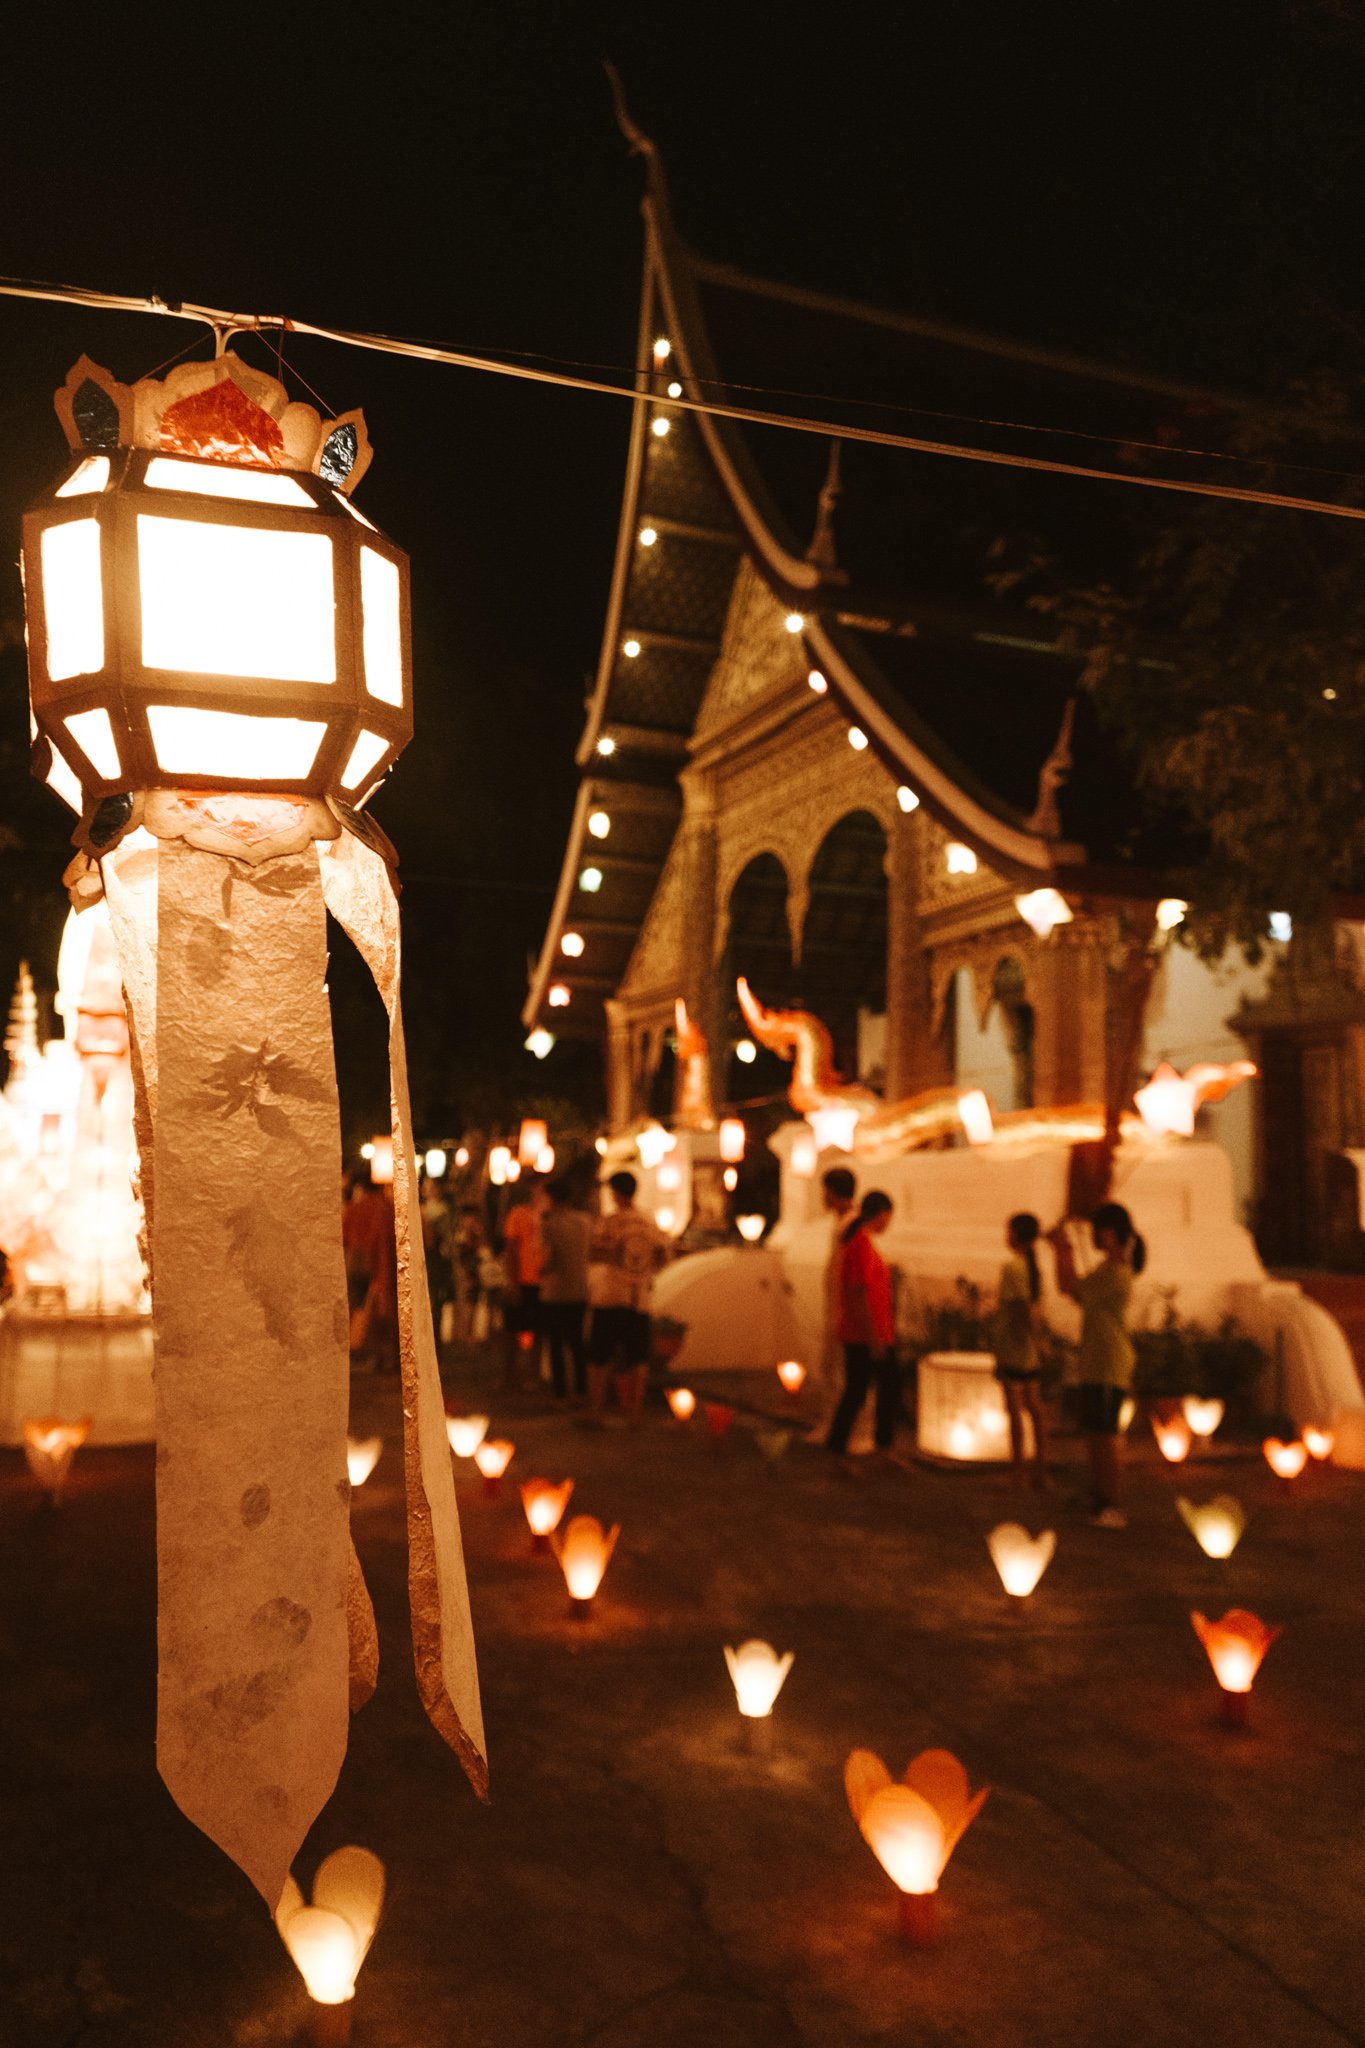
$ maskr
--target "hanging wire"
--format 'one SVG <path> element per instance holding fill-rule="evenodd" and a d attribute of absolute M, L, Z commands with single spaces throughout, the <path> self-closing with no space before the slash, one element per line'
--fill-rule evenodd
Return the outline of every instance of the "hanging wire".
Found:
<path fill-rule="evenodd" d="M 667 410 L 832 439 L 986 465 L 1288 510 L 1306 511 L 1354 521 L 1365 521 L 1365 508 L 1246 486 L 1146 475 L 1008 451 L 971 446 L 843 422 L 803 417 L 684 395 L 654 402 Z M 274 315 L 245 315 L 191 303 L 104 293 L 87 288 L 0 277 L 0 295 L 84 305 L 94 309 L 159 315 L 196 321 L 214 328 L 222 353 L 223 337 L 275 328 L 351 347 L 638 403 L 644 398 L 633 376 L 630 386 L 556 369 L 540 368 L 370 331 L 345 329 Z M 1342 473 L 1344 481 L 1362 482 L 1355 473 Z"/>

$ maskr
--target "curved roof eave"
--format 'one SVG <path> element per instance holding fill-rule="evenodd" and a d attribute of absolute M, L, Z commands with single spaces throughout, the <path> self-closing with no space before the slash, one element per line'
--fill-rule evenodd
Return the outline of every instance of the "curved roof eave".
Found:
<path fill-rule="evenodd" d="M 925 732 L 907 729 L 908 723 L 919 726 L 910 713 L 893 714 L 884 703 L 882 693 L 860 670 L 849 644 L 824 619 L 814 615 L 806 621 L 805 637 L 828 679 L 884 759 L 895 762 L 928 810 L 986 857 L 1020 874 L 1050 879 L 1058 866 L 1085 862 L 1083 847 L 1050 841 L 967 787 L 971 779 L 958 764 L 946 765 L 930 747 Z"/>
<path fill-rule="evenodd" d="M 527 1000 L 520 1015 L 523 1023 L 529 1031 L 540 1022 L 547 987 L 555 967 L 559 942 L 581 858 L 587 818 L 596 801 L 596 786 L 591 778 L 584 778 L 579 787 L 554 903 L 547 923 L 539 957 L 532 975 Z"/>

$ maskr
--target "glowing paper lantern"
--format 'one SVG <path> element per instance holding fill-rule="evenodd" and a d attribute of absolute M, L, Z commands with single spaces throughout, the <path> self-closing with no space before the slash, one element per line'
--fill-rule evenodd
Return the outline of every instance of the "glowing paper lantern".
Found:
<path fill-rule="evenodd" d="M 545 1144 L 537 1155 L 533 1163 L 534 1171 L 541 1176 L 548 1176 L 553 1173 L 556 1161 L 556 1155 L 555 1148 L 549 1144 Z"/>
<path fill-rule="evenodd" d="M 454 1156 L 454 1163 L 457 1170 L 463 1170 L 468 1167 L 470 1160 L 470 1153 L 468 1147 L 462 1145 L 456 1148 Z"/>
<path fill-rule="evenodd" d="M 1212 1438 L 1224 1419 L 1225 1405 L 1221 1399 L 1186 1396 L 1182 1403 L 1182 1413 L 1193 1435 L 1201 1439 Z"/>
<path fill-rule="evenodd" d="M 1014 897 L 1015 907 L 1020 916 L 1039 938 L 1047 938 L 1056 927 L 1073 921 L 1073 913 L 1065 898 L 1054 887 L 1045 887 Z"/>
<path fill-rule="evenodd" d="M 505 1185 L 509 1177 L 509 1169 L 512 1163 L 512 1153 L 508 1146 L 499 1144 L 490 1148 L 488 1155 L 488 1172 L 490 1183 L 495 1186 Z"/>
<path fill-rule="evenodd" d="M 449 1161 L 446 1151 L 441 1147 L 432 1147 L 426 1151 L 423 1162 L 424 1170 L 428 1178 L 439 1179 L 445 1175 Z"/>
<path fill-rule="evenodd" d="M 694 1414 L 697 1406 L 695 1394 L 687 1387 L 671 1387 L 666 1390 L 666 1399 L 676 1422 L 687 1423 Z"/>
<path fill-rule="evenodd" d="M 27 632 L 37 774 L 75 776 L 81 819 L 69 884 L 87 902 L 104 890 L 135 1042 L 137 1119 L 157 1331 L 158 1769 L 181 1810 L 244 1869 L 271 1906 L 344 1761 L 350 1709 L 373 1689 L 375 1623 L 349 1536 L 346 1472 L 347 1320 L 337 1197 L 342 1161 L 326 973 L 329 911 L 367 961 L 390 1019 L 392 1129 L 370 1148 L 377 1179 L 391 1159 L 414 1646 L 424 1708 L 481 1789 L 487 1771 L 450 1463 L 439 1443 L 440 1383 L 423 1263 L 399 991 L 400 938 L 391 846 L 359 810 L 413 732 L 407 559 L 348 499 L 370 456 L 361 415 L 328 422 L 228 351 L 127 387 L 82 360 L 57 398 L 74 462 L 24 523 Z M 251 1694 L 251 1712 L 205 1713 L 204 1702 Z"/>
<path fill-rule="evenodd" d="M 1188 1456 L 1193 1440 L 1190 1426 L 1183 1415 L 1164 1419 L 1154 1414 L 1151 1419 L 1154 1435 L 1163 1458 L 1172 1463 L 1181 1462 Z"/>
<path fill-rule="evenodd" d="M 723 1170 L 722 1178 L 723 1186 L 726 1192 L 733 1193 L 738 1185 L 738 1170 L 733 1167 L 728 1167 Z"/>
<path fill-rule="evenodd" d="M 1296 1440 L 1287 1443 L 1275 1438 L 1267 1438 L 1263 1444 L 1263 1454 L 1275 1475 L 1286 1483 L 1300 1475 L 1304 1468 L 1309 1454 L 1304 1442 Z"/>
<path fill-rule="evenodd" d="M 767 1224 L 767 1218 L 763 1214 L 752 1213 L 737 1216 L 735 1220 L 737 1229 L 742 1239 L 748 1244 L 757 1244 L 764 1234 Z"/>
<path fill-rule="evenodd" d="M 517 1159 L 522 1166 L 534 1168 L 536 1160 L 548 1143 L 548 1133 L 545 1121 L 538 1119 L 523 1119 L 520 1126 L 517 1147 Z"/>
<path fill-rule="evenodd" d="M 768 1737 L 774 1704 L 794 1661 L 794 1652 L 788 1652 L 780 1656 L 768 1642 L 752 1639 L 741 1644 L 738 1650 L 725 1646 L 724 1656 L 735 1690 L 739 1712 L 744 1721 L 746 1737 L 752 1742 L 758 1731 L 753 1724 L 761 1723 L 761 1736 Z"/>
<path fill-rule="evenodd" d="M 551 1540 L 562 1569 L 571 1599 L 572 1612 L 579 1618 L 586 1618 L 603 1578 L 619 1535 L 619 1525 L 613 1525 L 609 1531 L 593 1516 L 580 1515 L 572 1518 L 562 1533 L 557 1530 Z"/>
<path fill-rule="evenodd" d="M 1236 1608 L 1226 1613 L 1219 1622 L 1211 1622 L 1201 1613 L 1193 1612 L 1190 1619 L 1208 1656 L 1220 1689 L 1222 1717 L 1231 1726 L 1245 1726 L 1248 1697 L 1264 1655 L 1281 1630 L 1268 1628 L 1254 1613 Z"/>
<path fill-rule="evenodd" d="M 900 1927 L 903 1938 L 918 1945 L 931 1945 L 936 1936 L 935 1896 L 941 1875 L 958 1841 L 986 1801 L 987 1787 L 971 1797 L 965 1769 L 951 1753 L 943 1750 L 924 1751 L 908 1765 L 901 1783 L 895 1783 L 882 1760 L 870 1751 L 854 1750 L 845 1763 L 844 1782 L 850 1809 L 861 1833 L 902 1895 Z"/>
<path fill-rule="evenodd" d="M 451 1453 L 462 1458 L 472 1458 L 487 1434 L 490 1418 L 486 1415 L 448 1416 L 446 1418 L 446 1430 Z"/>
<path fill-rule="evenodd" d="M 809 1110 L 808 1115 L 818 1153 L 833 1148 L 845 1152 L 851 1151 L 855 1131 L 862 1113 L 858 1107 L 844 1104 L 833 1104 Z"/>
<path fill-rule="evenodd" d="M 347 1438 L 347 1461 L 348 1477 L 353 1488 L 364 1484 L 375 1468 L 383 1449 L 383 1439 L 377 1436 L 362 1440 Z"/>
<path fill-rule="evenodd" d="M 1051 1561 L 1056 1549 L 1056 1533 L 1051 1530 L 1044 1531 L 1034 1540 L 1020 1524 L 1008 1523 L 995 1527 L 987 1537 L 988 1548 L 1006 1592 L 1019 1599 L 1031 1595 Z"/>
<path fill-rule="evenodd" d="M 723 1118 L 719 1126 L 719 1148 L 722 1161 L 733 1164 L 741 1162 L 745 1156 L 746 1142 L 746 1130 L 743 1121 L 737 1118 Z"/>
<path fill-rule="evenodd" d="M 637 1134 L 635 1142 L 642 1166 L 647 1170 L 653 1171 L 675 1147 L 676 1139 L 657 1122 L 651 1122 Z"/>
<path fill-rule="evenodd" d="M 789 1155 L 789 1170 L 795 1179 L 812 1179 L 817 1171 L 818 1154 L 816 1141 L 813 1132 L 801 1132 L 794 1138 Z"/>
<path fill-rule="evenodd" d="M 88 1417 L 73 1422 L 54 1418 L 26 1419 L 23 1428 L 25 1458 L 31 1472 L 55 1505 L 60 1501 L 76 1451 L 87 1440 L 93 1420 Z"/>
<path fill-rule="evenodd" d="M 315 1874 L 312 1904 L 306 1904 L 293 1876 L 288 1876 L 274 1916 L 277 1929 L 317 2008 L 311 2031 L 316 2044 L 344 2044 L 350 2041 L 350 2013 L 357 1975 L 373 1940 L 383 1904 L 385 1881 L 383 1863 L 369 1851 L 354 1846 L 337 1850 L 324 1860 Z"/>
<path fill-rule="evenodd" d="M 1220 1495 L 1203 1504 L 1195 1504 L 1181 1496 L 1177 1500 L 1177 1510 L 1207 1558 L 1224 1560 L 1231 1556 L 1243 1534 L 1246 1517 L 1240 1503 L 1231 1495 Z"/>
<path fill-rule="evenodd" d="M 483 1492 L 490 1497 L 495 1497 L 499 1490 L 499 1483 L 513 1455 L 515 1446 L 510 1440 L 484 1438 L 475 1447 L 473 1455 L 476 1466 L 483 1479 Z"/>
<path fill-rule="evenodd" d="M 784 1360 L 776 1366 L 777 1375 L 785 1392 L 793 1398 L 799 1395 L 807 1376 L 807 1370 L 804 1364 L 796 1360 Z"/>
<path fill-rule="evenodd" d="M 1315 1461 L 1323 1461 L 1330 1458 L 1335 1444 L 1334 1431 L 1309 1425 L 1302 1429 L 1301 1438 L 1308 1453 Z"/>
<path fill-rule="evenodd" d="M 552 1533 L 558 1528 L 574 1488 L 574 1479 L 568 1478 L 556 1484 L 537 1476 L 523 1482 L 520 1489 L 524 1511 L 532 1534 L 533 1548 L 547 1551 Z"/>
<path fill-rule="evenodd" d="M 371 1180 L 377 1186 L 394 1184 L 394 1159 L 392 1138 L 384 1134 L 371 1141 L 369 1156 Z"/>

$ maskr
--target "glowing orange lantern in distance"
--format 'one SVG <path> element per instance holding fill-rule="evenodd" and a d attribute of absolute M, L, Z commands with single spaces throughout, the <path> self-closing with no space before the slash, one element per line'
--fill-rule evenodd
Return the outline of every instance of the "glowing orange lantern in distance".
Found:
<path fill-rule="evenodd" d="M 372 1140 L 369 1159 L 371 1182 L 377 1186 L 392 1185 L 394 1178 L 393 1142 L 391 1135 L 381 1135 Z"/>
<path fill-rule="evenodd" d="M 920 1946 L 932 1945 L 937 1933 L 936 1894 L 941 1874 L 960 1838 L 985 1803 L 987 1787 L 971 1797 L 966 1772 L 957 1758 L 945 1750 L 927 1750 L 909 1764 L 900 1783 L 894 1782 L 881 1758 L 866 1750 L 854 1750 L 845 1763 L 844 1784 L 851 1812 L 865 1839 L 901 1894 L 900 1926 L 903 1939 Z"/>
<path fill-rule="evenodd" d="M 596 1517 L 580 1515 L 572 1518 L 563 1532 L 556 1531 L 552 1540 L 571 1598 L 571 1609 L 576 1618 L 585 1619 L 591 1611 L 591 1604 L 600 1586 L 619 1535 L 619 1524 L 607 1531 Z"/>
<path fill-rule="evenodd" d="M 743 1120 L 736 1118 L 723 1118 L 719 1126 L 719 1140 L 720 1156 L 723 1162 L 737 1165 L 744 1159 L 746 1147 L 746 1132 Z"/>
<path fill-rule="evenodd" d="M 1163 1458 L 1172 1463 L 1182 1462 L 1189 1455 L 1193 1439 L 1189 1425 L 1182 1415 L 1164 1420 L 1153 1415 L 1152 1424 L 1157 1443 Z"/>
<path fill-rule="evenodd" d="M 537 1160 L 548 1144 L 548 1131 L 545 1122 L 539 1119 L 523 1119 L 520 1126 L 517 1148 L 517 1159 L 523 1167 L 534 1168 Z"/>
<path fill-rule="evenodd" d="M 1241 1726 L 1246 1722 L 1248 1697 L 1264 1655 L 1281 1630 L 1269 1628 L 1254 1613 L 1236 1608 L 1227 1612 L 1219 1622 L 1210 1622 L 1202 1613 L 1192 1612 L 1191 1621 L 1205 1649 L 1220 1689 L 1222 1718 L 1228 1725 Z"/>
<path fill-rule="evenodd" d="M 558 1528 L 576 1483 L 572 1478 L 566 1478 L 557 1485 L 543 1478 L 534 1477 L 523 1482 L 520 1490 L 525 1515 L 532 1534 L 533 1549 L 549 1550 L 551 1534 Z"/>
<path fill-rule="evenodd" d="M 1309 1455 L 1316 1461 L 1322 1461 L 1330 1458 L 1335 1442 L 1335 1436 L 1333 1430 L 1320 1428 L 1309 1425 L 1304 1427 L 1301 1433 L 1301 1439 Z"/>
<path fill-rule="evenodd" d="M 798 1360 L 785 1360 L 778 1364 L 776 1369 L 778 1377 L 785 1392 L 793 1398 L 799 1395 L 807 1376 L 807 1368 Z"/>
<path fill-rule="evenodd" d="M 670 1387 L 666 1393 L 667 1402 L 676 1421 L 686 1423 L 691 1419 L 695 1412 L 697 1404 L 695 1394 L 687 1387 Z"/>
<path fill-rule="evenodd" d="M 55 1418 L 28 1419 L 24 1424 L 24 1451 L 29 1468 L 54 1505 L 59 1503 L 76 1451 L 86 1441 L 92 1426 L 92 1419 L 87 1417 L 73 1422 Z"/>
<path fill-rule="evenodd" d="M 1275 1438 L 1267 1438 L 1263 1444 L 1263 1453 L 1272 1470 L 1278 1478 L 1287 1483 L 1297 1477 L 1303 1470 L 1308 1458 L 1308 1451 L 1304 1442 L 1296 1440 L 1287 1443 Z"/>
<path fill-rule="evenodd" d="M 499 1489 L 499 1481 L 505 1472 L 516 1447 L 510 1440 L 485 1438 L 474 1448 L 474 1461 L 483 1479 L 483 1492 L 490 1497 L 495 1497 Z"/>

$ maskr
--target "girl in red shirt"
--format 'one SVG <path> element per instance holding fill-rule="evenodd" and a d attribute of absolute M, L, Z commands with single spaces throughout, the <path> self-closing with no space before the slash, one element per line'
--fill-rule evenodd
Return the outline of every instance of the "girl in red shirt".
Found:
<path fill-rule="evenodd" d="M 888 1228 L 894 1204 L 882 1191 L 870 1191 L 863 1197 L 857 1217 L 843 1233 L 840 1267 L 838 1334 L 844 1350 L 844 1389 L 826 1440 L 828 1450 L 842 1455 L 875 1374 L 876 1384 L 876 1442 L 879 1450 L 889 1450 L 893 1443 L 900 1400 L 900 1376 L 894 1348 L 895 1335 L 889 1271 L 874 1242 Z"/>

